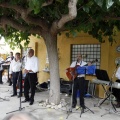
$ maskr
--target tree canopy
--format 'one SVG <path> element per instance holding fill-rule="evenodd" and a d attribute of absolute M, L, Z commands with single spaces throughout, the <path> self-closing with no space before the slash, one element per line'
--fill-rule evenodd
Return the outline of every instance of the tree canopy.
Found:
<path fill-rule="evenodd" d="M 0 34 L 4 36 L 8 40 L 9 44 L 14 45 L 12 46 L 18 45 L 22 42 L 21 41 L 25 40 L 26 41 L 25 45 L 29 43 L 29 36 L 32 34 L 36 36 L 41 36 L 43 35 L 43 31 L 48 31 L 51 29 L 52 31 L 56 31 L 56 33 L 60 33 L 61 31 L 70 30 L 66 34 L 68 37 L 71 32 L 73 36 L 76 36 L 78 32 L 82 31 L 87 32 L 97 39 L 101 42 L 103 41 L 102 37 L 105 36 L 109 36 L 109 41 L 113 43 L 114 39 L 113 36 L 116 35 L 116 31 L 120 29 L 120 8 L 119 10 L 120 4 L 120 0 L 76 0 L 77 3 L 73 6 L 74 8 L 76 4 L 77 9 L 78 10 L 73 12 L 76 12 L 75 19 L 67 20 L 69 18 L 63 18 L 69 13 L 70 15 L 69 9 L 70 5 L 67 4 L 71 1 L 71 5 L 72 3 L 73 5 L 72 0 L 0 0 Z M 54 23 L 55 24 L 57 28 L 52 27 Z"/>

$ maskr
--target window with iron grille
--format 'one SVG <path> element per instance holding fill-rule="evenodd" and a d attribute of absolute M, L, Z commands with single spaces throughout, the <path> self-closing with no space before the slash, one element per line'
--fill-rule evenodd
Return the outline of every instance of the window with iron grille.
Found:
<path fill-rule="evenodd" d="M 77 54 L 80 54 L 78 53 L 82 54 L 82 57 L 83 61 L 88 62 L 93 62 L 93 64 L 95 64 L 97 69 L 101 68 L 100 67 L 101 52 L 101 45 L 99 44 L 79 44 L 79 45 L 74 44 L 72 45 L 71 46 L 71 62 L 76 61 L 77 57 L 76 59 Z M 97 60 L 98 60 L 98 62 L 94 62 Z"/>

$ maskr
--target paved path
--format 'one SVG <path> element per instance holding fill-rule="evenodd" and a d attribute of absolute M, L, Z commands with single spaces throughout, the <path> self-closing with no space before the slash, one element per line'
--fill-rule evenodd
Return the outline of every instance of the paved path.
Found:
<path fill-rule="evenodd" d="M 35 96 L 35 103 L 31 106 L 29 106 L 29 103 L 24 103 L 22 104 L 22 108 L 24 107 L 26 108 L 22 109 L 23 113 L 25 111 L 30 112 L 40 120 L 66 120 L 67 115 L 66 108 L 62 108 L 62 111 L 61 109 L 57 110 L 48 108 L 45 108 L 39 105 L 39 102 L 42 100 L 46 100 L 48 97 L 48 91 L 43 91 L 45 92 L 37 92 Z M 85 102 L 87 107 L 91 109 L 94 113 L 94 115 L 92 112 L 88 111 L 83 114 L 82 115 L 80 119 L 80 111 L 78 110 L 73 109 L 71 114 L 68 116 L 68 120 L 80 120 L 78 119 L 85 120 L 111 120 L 115 119 L 116 120 L 120 120 L 120 116 L 115 114 L 108 114 L 102 117 L 100 116 L 108 111 L 104 110 L 109 108 L 109 101 L 107 101 L 101 106 L 101 110 L 99 107 L 94 107 L 94 103 L 95 105 L 97 103 L 97 99 L 89 98 L 85 98 Z M 3 85 L 0 85 L 0 120 L 1 120 L 7 115 L 6 113 L 17 110 L 19 111 L 20 103 L 20 99 L 16 97 L 10 97 L 10 96 L 12 93 L 12 86 L 8 86 L 7 84 Z M 63 95 L 62 93 L 61 98 L 66 100 L 68 102 L 70 101 L 70 97 L 65 97 L 64 93 Z M 24 97 L 20 98 L 23 100 L 24 100 Z M 119 110 L 120 112 L 120 109 L 116 109 Z"/>

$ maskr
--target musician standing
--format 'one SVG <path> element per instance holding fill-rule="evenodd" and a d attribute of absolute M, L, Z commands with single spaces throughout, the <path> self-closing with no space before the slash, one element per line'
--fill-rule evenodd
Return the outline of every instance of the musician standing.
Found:
<path fill-rule="evenodd" d="M 13 82 L 13 95 L 11 95 L 11 97 L 16 96 L 17 96 L 17 88 L 16 90 L 17 86 L 17 83 L 21 69 L 22 64 L 20 60 L 20 53 L 16 53 L 15 56 L 15 58 L 11 61 L 10 65 L 9 74 L 10 80 L 12 76 Z"/>
<path fill-rule="evenodd" d="M 77 75 L 74 80 L 73 92 L 73 96 L 72 107 L 75 108 L 77 103 L 77 97 L 76 99 L 77 95 L 77 90 L 81 91 L 80 92 L 80 105 L 84 111 L 85 107 L 84 98 L 84 91 L 85 87 L 84 89 L 85 79 L 85 74 L 77 74 Z M 87 63 L 82 60 L 82 56 L 83 55 L 79 54 L 77 56 L 77 61 L 74 61 L 71 65 L 70 67 L 72 68 L 73 67 L 79 66 L 78 65 L 82 67 L 83 66 L 87 64 Z"/>
<path fill-rule="evenodd" d="M 8 64 L 10 64 L 13 59 L 14 59 L 13 52 L 10 52 L 10 55 L 7 57 L 5 62 Z M 12 78 L 10 78 L 8 79 L 9 85 L 10 87 L 12 84 Z M 8 67 L 8 69 L 9 69 L 9 68 Z M 9 70 L 8 71 L 9 73 Z M 9 75 L 8 74 L 8 76 L 9 76 Z"/>
<path fill-rule="evenodd" d="M 117 104 L 115 106 L 118 108 L 120 108 L 120 89 L 114 88 L 112 88 L 112 93 L 115 97 L 117 101 Z M 119 83 L 120 83 L 120 67 L 119 67 L 116 72 L 116 75 L 115 76 L 119 79 L 115 81 Z"/>
<path fill-rule="evenodd" d="M 29 105 L 30 104 L 31 106 L 34 102 L 35 89 L 36 87 L 37 77 L 38 67 L 39 69 L 38 64 L 38 58 L 34 56 L 34 50 L 32 49 L 30 49 L 28 53 L 28 56 L 27 60 L 25 64 L 25 70 L 24 70 L 26 74 L 24 85 L 24 92 L 25 100 L 21 102 L 24 103 L 30 101 Z M 29 89 L 31 89 L 31 95 L 29 98 Z"/>
<path fill-rule="evenodd" d="M 10 54 L 6 59 L 6 63 L 7 61 L 10 62 L 14 59 L 13 52 L 10 52 Z"/>

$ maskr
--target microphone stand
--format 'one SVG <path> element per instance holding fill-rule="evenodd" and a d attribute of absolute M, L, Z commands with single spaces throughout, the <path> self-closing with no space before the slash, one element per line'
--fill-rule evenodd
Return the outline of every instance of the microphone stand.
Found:
<path fill-rule="evenodd" d="M 110 80 L 109 86 L 110 86 L 109 100 L 109 109 L 108 110 L 106 109 L 108 112 L 104 113 L 106 114 L 101 115 L 101 117 L 107 114 L 111 114 L 112 113 L 117 114 L 118 111 L 117 111 L 115 106 L 114 105 L 112 101 L 112 89 L 113 87 L 112 86 L 113 82 L 112 81 L 114 77 L 118 67 L 118 64 L 117 64 L 112 76 Z M 112 109 L 114 110 L 111 110 Z"/>
<path fill-rule="evenodd" d="M 24 56 L 21 60 L 22 65 L 21 66 L 21 71 L 20 69 L 18 77 L 19 83 L 19 90 L 20 88 L 19 93 L 19 99 L 20 97 L 19 101 L 20 105 L 18 110 L 16 110 L 6 113 L 7 114 L 14 112 L 20 111 L 26 107 L 24 107 L 22 108 L 21 100 L 22 92 L 22 68 Z"/>
<path fill-rule="evenodd" d="M 69 110 L 67 112 L 68 116 L 67 114 L 66 120 L 67 119 L 71 112 L 72 113 L 73 112 L 72 109 L 73 95 L 73 91 L 74 85 L 74 81 L 73 79 L 72 88 L 71 99 L 70 104 L 71 102 Z"/>

